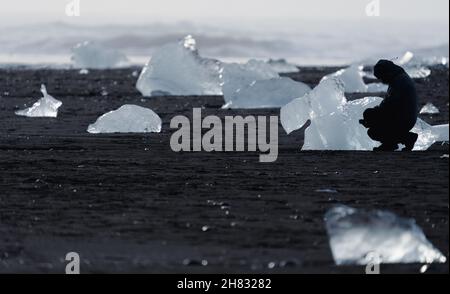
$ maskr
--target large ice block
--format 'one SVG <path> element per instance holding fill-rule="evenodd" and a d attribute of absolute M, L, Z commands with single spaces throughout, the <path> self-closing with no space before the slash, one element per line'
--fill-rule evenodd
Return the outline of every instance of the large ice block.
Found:
<path fill-rule="evenodd" d="M 336 206 L 327 212 L 325 216 L 326 229 L 328 233 L 330 246 L 334 260 L 337 265 L 365 265 L 373 262 L 389 264 L 396 263 L 421 263 L 425 264 L 438 263 L 446 263 L 446 257 L 428 241 L 420 227 L 418 227 L 414 220 L 400 217 L 390 212 L 378 210 L 370 211 L 360 210 L 345 206 Z M 376 260 L 370 260 L 375 257 Z"/>
<path fill-rule="evenodd" d="M 151 59 L 142 70 L 136 86 L 143 96 L 148 97 L 162 95 L 184 96 L 195 95 L 222 95 L 220 73 L 221 63 L 216 60 L 204 58 L 200 56 L 196 48 L 196 41 L 192 36 L 188 36 L 178 43 L 167 44 L 158 50 L 152 55 Z"/>
<path fill-rule="evenodd" d="M 49 117 L 56 118 L 58 114 L 58 110 L 62 103 L 62 102 L 49 95 L 47 92 L 45 85 L 41 85 L 41 91 L 44 96 L 40 99 L 30 107 L 26 109 L 16 111 L 15 114 L 19 116 L 36 117 Z"/>
<path fill-rule="evenodd" d="M 72 61 L 77 68 L 86 69 L 103 69 L 114 68 L 119 67 L 125 65 L 127 61 L 127 57 L 122 53 L 116 50 L 102 46 L 99 44 L 92 42 L 86 41 L 76 45 L 72 50 Z"/>
<path fill-rule="evenodd" d="M 226 100 L 230 101 L 223 108 L 279 108 L 285 105 L 294 99 L 303 96 L 311 90 L 309 86 L 300 82 L 296 82 L 289 78 L 272 78 L 274 79 L 256 81 L 244 87 L 234 93 Z"/>
<path fill-rule="evenodd" d="M 124 105 L 117 110 L 106 113 L 96 120 L 97 121 L 89 126 L 87 131 L 94 134 L 105 133 L 148 133 L 153 132 L 158 133 L 161 131 L 162 123 L 161 119 L 155 112 L 150 109 L 134 105 Z"/>
<path fill-rule="evenodd" d="M 280 115 L 281 122 L 283 127 L 288 134 L 302 127 L 309 119 L 311 122 L 310 126 L 306 129 L 304 143 L 302 150 L 371 150 L 380 144 L 372 140 L 367 134 L 367 129 L 360 125 L 359 120 L 363 118 L 363 114 L 366 109 L 375 107 L 381 103 L 382 98 L 378 97 L 368 97 L 348 102 L 344 94 L 344 87 L 341 80 L 334 78 L 324 80 L 315 88 L 311 92 L 300 98 L 297 98 L 281 108 Z M 414 148 L 415 151 L 427 150 L 434 142 L 448 141 L 448 125 L 431 126 L 419 119 L 415 127 L 412 131 L 419 134 L 419 138 Z"/>
<path fill-rule="evenodd" d="M 372 83 L 366 85 L 363 78 L 367 75 L 363 70 L 363 66 L 357 65 L 351 65 L 351 66 L 340 70 L 332 74 L 325 76 L 322 80 L 333 78 L 339 78 L 343 83 L 344 87 L 344 91 L 348 93 L 365 93 L 369 92 L 373 93 L 382 92 L 386 92 L 389 86 L 379 83 Z"/>
<path fill-rule="evenodd" d="M 232 63 L 223 63 L 221 71 L 222 87 L 225 103 L 229 104 L 232 100 L 235 94 L 244 88 L 249 86 L 256 81 L 279 78 L 279 74 L 269 65 L 264 61 L 251 60 L 244 64 Z"/>

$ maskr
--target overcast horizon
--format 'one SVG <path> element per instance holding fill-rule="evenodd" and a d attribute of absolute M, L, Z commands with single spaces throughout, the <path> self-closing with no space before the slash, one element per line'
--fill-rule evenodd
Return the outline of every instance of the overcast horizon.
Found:
<path fill-rule="evenodd" d="M 449 0 L 380 0 L 380 17 L 370 17 L 366 16 L 366 6 L 373 0 L 346 0 L 341 2 L 332 0 L 230 0 L 226 1 L 212 0 L 191 0 L 187 1 L 171 0 L 160 1 L 130 0 L 80 0 L 80 17 L 70 17 L 66 15 L 66 5 L 73 0 L 18 0 L 12 1 L 0 0 L 0 61 L 13 62 L 49 60 L 67 61 L 72 47 L 82 41 L 90 40 L 122 51 L 129 56 L 146 58 L 160 46 L 191 34 L 197 38 L 201 52 L 210 57 L 243 60 L 250 58 L 286 58 L 302 63 L 341 64 L 374 56 L 396 57 L 408 50 L 439 47 L 440 56 L 449 42 L 448 10 Z M 29 54 L 33 56 L 24 58 Z"/>

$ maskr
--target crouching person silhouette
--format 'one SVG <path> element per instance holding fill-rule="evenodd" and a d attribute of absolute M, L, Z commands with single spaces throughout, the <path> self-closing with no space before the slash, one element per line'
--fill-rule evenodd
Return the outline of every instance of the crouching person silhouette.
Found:
<path fill-rule="evenodd" d="M 401 67 L 396 65 L 391 61 L 385 60 L 380 60 L 374 68 L 374 75 L 385 84 L 389 84 L 389 88 L 386 97 L 380 105 L 374 108 L 368 109 L 364 112 L 364 119 L 359 122 L 368 129 L 368 135 L 372 140 L 381 142 L 381 146 L 374 148 L 374 151 L 394 151 L 398 149 L 398 145 L 402 144 L 406 146 L 403 151 L 412 151 L 418 138 L 417 134 L 410 132 L 416 123 L 418 115 L 418 100 L 415 86 L 413 81 Z"/>

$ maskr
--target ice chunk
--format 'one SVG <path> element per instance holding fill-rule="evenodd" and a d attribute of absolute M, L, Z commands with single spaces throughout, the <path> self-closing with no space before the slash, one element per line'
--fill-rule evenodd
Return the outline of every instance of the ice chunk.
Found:
<path fill-rule="evenodd" d="M 275 78 L 268 80 L 262 80 L 256 81 L 234 93 L 227 100 L 230 102 L 223 108 L 279 108 L 285 105 L 294 99 L 303 96 L 311 90 L 310 87 L 305 84 L 300 82 L 296 82 L 289 78 Z"/>
<path fill-rule="evenodd" d="M 369 108 L 373 108 L 381 103 L 382 98 L 378 97 L 368 97 L 348 102 L 344 94 L 342 82 L 338 79 L 325 79 L 315 88 L 311 92 L 300 98 L 294 100 L 282 107 L 280 113 L 282 126 L 288 134 L 302 127 L 309 119 L 311 122 L 310 126 L 306 129 L 304 143 L 302 150 L 371 150 L 379 144 L 367 136 L 367 129 L 362 126 L 359 121 L 363 116 L 364 111 Z M 412 131 L 419 134 L 419 138 L 415 146 L 414 151 L 427 150 L 434 142 L 448 141 L 449 131 L 448 125 L 431 126 L 419 119 L 415 127 Z"/>
<path fill-rule="evenodd" d="M 341 81 L 336 79 L 325 79 L 315 88 L 304 96 L 296 99 L 292 101 L 288 104 L 281 108 L 281 122 L 285 130 L 288 134 L 302 127 L 308 120 L 322 116 L 327 115 L 336 111 L 346 103 L 346 99 L 344 95 L 344 87 Z"/>
<path fill-rule="evenodd" d="M 244 88 L 249 86 L 256 81 L 274 79 L 279 78 L 279 74 L 273 70 L 271 66 L 264 62 L 255 60 L 250 60 L 245 64 L 231 63 L 227 64 L 223 64 L 221 71 L 222 84 L 222 88 L 224 97 L 226 104 L 230 103 L 235 94 L 240 91 Z"/>
<path fill-rule="evenodd" d="M 271 59 L 266 62 L 272 67 L 272 69 L 279 73 L 292 73 L 299 72 L 299 68 L 296 65 L 289 63 L 284 59 L 279 59 L 277 60 Z"/>
<path fill-rule="evenodd" d="M 439 114 L 440 112 L 438 108 L 431 103 L 428 103 L 421 109 L 420 114 Z"/>
<path fill-rule="evenodd" d="M 107 113 L 98 118 L 97 121 L 89 126 L 87 131 L 94 134 L 105 133 L 148 133 L 153 132 L 157 133 L 161 132 L 162 122 L 158 115 L 150 109 L 134 105 L 124 105 L 118 109 Z"/>
<path fill-rule="evenodd" d="M 419 134 L 419 137 L 415 145 L 414 150 L 417 151 L 423 151 L 428 149 L 432 145 L 437 142 L 449 142 L 449 124 L 442 125 L 432 126 L 423 121 L 424 120 L 419 119 L 412 131 Z"/>
<path fill-rule="evenodd" d="M 379 83 L 374 83 L 366 85 L 363 78 L 368 75 L 363 70 L 363 66 L 357 65 L 351 65 L 350 67 L 340 70 L 332 74 L 325 76 L 322 80 L 333 78 L 339 78 L 343 83 L 345 92 L 350 93 L 364 93 L 369 92 L 373 93 L 382 92 L 386 92 L 389 86 Z"/>
<path fill-rule="evenodd" d="M 431 75 L 431 71 L 429 68 L 422 66 L 423 62 L 421 62 L 419 58 L 415 57 L 415 56 L 412 52 L 408 51 L 396 62 L 396 63 L 404 68 L 405 70 L 411 78 L 419 79 L 420 78 L 425 78 Z"/>
<path fill-rule="evenodd" d="M 414 58 L 414 54 L 412 52 L 408 51 L 397 61 L 397 64 L 401 66 L 405 65 L 410 62 Z"/>
<path fill-rule="evenodd" d="M 373 256 L 379 258 L 379 262 L 387 264 L 398 263 L 423 263 L 427 264 L 436 263 L 446 263 L 446 257 L 428 241 L 420 227 L 418 227 L 414 220 L 399 217 L 392 213 L 378 210 L 372 211 L 359 210 L 345 206 L 337 206 L 328 211 L 325 216 L 326 229 L 328 233 L 330 246 L 334 260 L 337 265 L 347 265 L 352 264 L 365 265 L 372 261 L 367 258 Z"/>
<path fill-rule="evenodd" d="M 33 106 L 29 108 L 23 110 L 19 110 L 14 113 L 19 116 L 36 117 L 51 117 L 56 118 L 58 114 L 58 110 L 62 103 L 62 102 L 49 95 L 47 92 L 45 85 L 41 85 L 41 90 L 43 97 L 33 104 Z"/>
<path fill-rule="evenodd" d="M 429 68 L 423 67 L 411 67 L 409 68 L 405 68 L 405 70 L 410 77 L 414 79 L 418 79 L 425 78 L 431 75 L 431 71 Z"/>
<path fill-rule="evenodd" d="M 150 60 L 143 69 L 137 82 L 136 86 L 143 96 L 149 97 L 160 95 L 222 95 L 220 76 L 221 63 L 216 60 L 202 58 L 199 54 L 196 48 L 196 40 L 191 36 L 187 36 L 180 42 L 166 45 L 155 52 Z"/>
<path fill-rule="evenodd" d="M 269 65 L 263 61 L 251 60 L 245 64 L 240 64 L 234 63 L 228 64 L 224 64 L 221 71 L 222 85 L 225 103 L 224 108 L 230 107 L 233 108 L 257 108 L 280 107 L 294 99 L 302 96 L 311 89 L 305 84 L 294 81 L 288 78 L 280 78 L 279 74 Z"/>
<path fill-rule="evenodd" d="M 126 56 L 122 53 L 112 49 L 104 47 L 96 43 L 87 41 L 77 44 L 72 50 L 73 54 L 72 56 L 72 60 L 75 66 L 75 67 L 83 69 L 102 69 L 113 68 L 121 66 L 126 64 L 127 60 Z"/>
<path fill-rule="evenodd" d="M 363 71 L 363 67 L 358 65 L 351 65 L 350 67 L 340 70 L 332 74 L 325 76 L 322 80 L 333 78 L 339 78 L 343 82 L 344 86 L 345 92 L 350 93 L 363 93 L 367 92 L 367 87 L 363 79 L 364 74 Z"/>
<path fill-rule="evenodd" d="M 367 85 L 367 92 L 370 93 L 383 93 L 388 91 L 388 85 L 387 85 L 380 83 L 370 83 L 368 84 Z"/>

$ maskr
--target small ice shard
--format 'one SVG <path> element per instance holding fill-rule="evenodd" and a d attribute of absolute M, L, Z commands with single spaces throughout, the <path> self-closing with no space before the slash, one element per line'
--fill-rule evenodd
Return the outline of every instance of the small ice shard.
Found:
<path fill-rule="evenodd" d="M 338 193 L 338 191 L 334 189 L 318 189 L 314 191 L 317 193 L 325 193 L 334 194 Z"/>
<path fill-rule="evenodd" d="M 229 102 L 223 108 L 238 108 L 242 109 L 249 108 L 279 108 L 285 105 L 294 99 L 303 96 L 311 90 L 310 87 L 305 84 L 300 82 L 296 82 L 289 78 L 275 78 L 273 79 L 256 81 L 234 93 L 227 99 Z"/>
<path fill-rule="evenodd" d="M 143 96 L 149 97 L 160 95 L 178 95 L 182 96 L 195 95 L 222 95 L 222 91 L 220 83 L 220 75 L 219 73 L 221 65 L 219 61 L 211 59 L 202 58 L 196 48 L 196 40 L 191 36 L 187 36 L 180 42 L 165 45 L 153 54 L 150 61 L 146 64 L 141 73 L 137 82 L 136 86 Z"/>
<path fill-rule="evenodd" d="M 360 210 L 345 206 L 337 206 L 328 211 L 325 216 L 325 221 L 331 249 L 334 260 L 337 265 L 365 265 L 375 261 L 369 259 L 370 256 L 376 257 L 378 262 L 385 264 L 416 263 L 430 264 L 433 263 L 446 263 L 446 257 L 428 241 L 420 227 L 418 227 L 414 220 L 399 217 L 392 213 L 378 210 L 370 211 Z"/>
<path fill-rule="evenodd" d="M 348 102 L 345 96 L 342 82 L 338 79 L 325 79 L 315 88 L 311 92 L 300 98 L 297 98 L 281 108 L 280 115 L 281 124 L 288 134 L 304 126 L 309 119 L 312 123 L 305 131 L 305 135 L 304 144 L 301 150 L 355 150 L 368 151 L 379 145 L 367 135 L 367 129 L 362 126 L 359 122 L 362 117 L 365 110 L 379 105 L 383 99 L 379 97 L 367 97 Z M 414 148 L 415 151 L 427 150 L 431 145 L 437 142 L 444 142 L 449 140 L 449 124 L 443 125 L 431 126 L 419 119 L 412 131 L 419 134 L 419 137 Z"/>
<path fill-rule="evenodd" d="M 441 156 L 440 159 L 449 159 L 449 154 L 445 154 Z"/>
<path fill-rule="evenodd" d="M 277 60 L 271 59 L 266 62 L 272 67 L 272 69 L 279 73 L 292 73 L 299 72 L 299 68 L 296 65 L 289 63 L 284 59 L 279 59 Z"/>
<path fill-rule="evenodd" d="M 428 103 L 421 109 L 420 114 L 439 114 L 440 112 L 438 108 L 431 103 Z"/>
<path fill-rule="evenodd" d="M 49 95 L 47 92 L 45 85 L 41 85 L 41 90 L 43 97 L 36 102 L 29 108 L 23 110 L 19 110 L 14 113 L 19 116 L 36 117 L 49 117 L 56 118 L 58 114 L 58 110 L 62 103 L 62 102 Z"/>
<path fill-rule="evenodd" d="M 79 72 L 80 75 L 85 75 L 89 74 L 89 70 L 87 69 L 81 69 Z"/>
<path fill-rule="evenodd" d="M 161 132 L 162 122 L 158 115 L 150 109 L 134 105 L 124 105 L 116 110 L 107 113 L 98 118 L 96 122 L 88 127 L 88 132 L 93 134 L 106 133 L 148 133 L 153 132 L 157 133 Z"/>
<path fill-rule="evenodd" d="M 122 53 L 112 49 L 104 47 L 98 44 L 91 42 L 87 41 L 77 44 L 72 50 L 72 60 L 75 66 L 75 67 L 85 69 L 101 69 L 114 68 L 119 67 L 125 64 L 127 60 L 126 56 Z"/>

